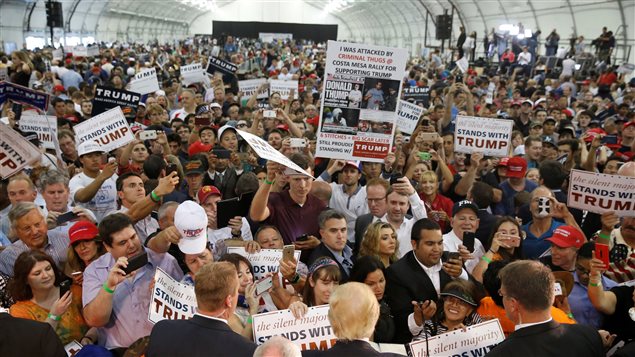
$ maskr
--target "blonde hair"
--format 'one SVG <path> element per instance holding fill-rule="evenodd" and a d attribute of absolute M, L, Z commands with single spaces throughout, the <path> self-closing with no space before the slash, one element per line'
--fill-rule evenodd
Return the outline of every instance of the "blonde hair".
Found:
<path fill-rule="evenodd" d="M 226 298 L 237 294 L 239 281 L 236 267 L 231 262 L 214 262 L 203 265 L 195 275 L 195 293 L 198 306 L 202 309 L 208 311 L 215 311 L 224 307 L 224 302 Z"/>
<path fill-rule="evenodd" d="M 380 259 L 379 251 L 381 236 L 381 230 L 383 229 L 390 228 L 393 232 L 392 234 L 395 239 L 396 244 L 395 247 L 395 251 L 393 255 L 389 257 L 390 264 L 398 260 L 399 244 L 395 230 L 389 223 L 379 221 L 370 225 L 367 229 L 362 240 L 359 255 L 360 257 L 365 256 L 374 256 Z"/>
<path fill-rule="evenodd" d="M 437 176 L 435 172 L 430 170 L 429 170 L 422 173 L 420 179 L 422 181 L 426 179 L 429 180 L 433 180 L 438 183 L 439 181 Z"/>
<path fill-rule="evenodd" d="M 357 339 L 370 338 L 374 332 L 375 326 L 379 316 L 379 304 L 371 289 L 365 284 L 357 282 L 349 282 L 336 288 L 330 298 L 328 317 L 334 332 L 338 339 L 345 340 L 353 340 Z"/>

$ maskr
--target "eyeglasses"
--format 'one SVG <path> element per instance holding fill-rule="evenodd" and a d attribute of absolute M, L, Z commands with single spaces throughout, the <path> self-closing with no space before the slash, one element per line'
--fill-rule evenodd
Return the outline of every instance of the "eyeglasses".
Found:
<path fill-rule="evenodd" d="M 582 266 L 576 265 L 575 268 L 579 275 L 588 275 L 590 274 L 590 270 L 584 269 Z"/>

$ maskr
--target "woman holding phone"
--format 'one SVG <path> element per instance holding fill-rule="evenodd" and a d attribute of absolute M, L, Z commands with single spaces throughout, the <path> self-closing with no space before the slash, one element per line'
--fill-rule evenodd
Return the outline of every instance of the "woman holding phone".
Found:
<path fill-rule="evenodd" d="M 62 343 L 66 344 L 74 340 L 79 341 L 83 344 L 91 344 L 97 342 L 97 332 L 95 328 L 89 329 L 82 315 L 82 301 L 80 296 L 73 295 L 70 291 L 63 292 L 60 285 L 61 279 L 59 272 L 52 258 L 43 252 L 32 250 L 20 254 L 16 260 L 14 268 L 14 277 L 9 286 L 9 290 L 16 303 L 10 307 L 10 314 L 15 317 L 33 320 L 48 323 L 54 328 Z"/>
<path fill-rule="evenodd" d="M 73 279 L 74 286 L 78 286 L 80 289 L 73 289 L 73 294 L 77 293 L 81 298 L 81 287 L 83 280 L 83 272 L 88 265 L 106 252 L 103 245 L 98 237 L 98 228 L 94 223 L 82 220 L 75 223 L 69 228 L 69 237 L 70 241 L 67 253 L 67 260 L 64 269 L 64 274 Z"/>
<path fill-rule="evenodd" d="M 523 233 L 516 219 L 512 217 L 506 216 L 500 218 L 495 224 L 492 230 L 492 234 L 490 238 L 490 248 L 481 259 L 472 272 L 473 277 L 479 282 L 483 282 L 483 274 L 491 262 L 496 261 L 505 261 L 510 262 L 515 260 L 522 259 L 522 251 L 521 246 Z"/>

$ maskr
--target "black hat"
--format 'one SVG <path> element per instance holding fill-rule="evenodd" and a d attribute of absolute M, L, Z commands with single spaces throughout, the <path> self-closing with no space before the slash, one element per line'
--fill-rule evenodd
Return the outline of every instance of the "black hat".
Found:
<path fill-rule="evenodd" d="M 452 216 L 454 216 L 462 209 L 467 208 L 473 210 L 475 214 L 478 214 L 479 209 L 477 205 L 471 201 L 467 200 L 461 200 L 463 201 L 456 202 L 453 207 L 452 212 Z"/>
<path fill-rule="evenodd" d="M 450 290 L 444 291 L 439 294 L 442 296 L 452 296 L 461 300 L 470 305 L 474 307 L 478 306 L 478 305 L 474 298 L 470 295 L 459 289 L 455 288 L 451 288 Z"/>

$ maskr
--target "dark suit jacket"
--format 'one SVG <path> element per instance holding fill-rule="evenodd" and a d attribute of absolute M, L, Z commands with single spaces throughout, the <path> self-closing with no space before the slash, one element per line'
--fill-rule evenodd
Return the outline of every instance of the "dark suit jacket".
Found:
<path fill-rule="evenodd" d="M 212 185 L 219 189 L 222 194 L 222 198 L 223 200 L 232 198 L 236 197 L 235 189 L 238 178 L 238 176 L 234 168 L 227 168 L 223 176 L 222 183 L 218 171 L 214 176 L 214 180 L 212 180 L 207 172 L 204 175 L 203 181 L 202 185 Z"/>
<path fill-rule="evenodd" d="M 486 209 L 480 209 L 478 212 L 479 223 L 479 227 L 476 232 L 476 237 L 480 240 L 484 247 L 486 251 L 490 248 L 489 239 L 491 235 L 493 227 L 496 221 L 501 217 L 499 216 L 488 213 Z"/>
<path fill-rule="evenodd" d="M 330 258 L 337 262 L 341 272 L 341 276 L 340 285 L 348 281 L 349 276 L 345 269 L 335 257 L 331 251 L 322 243 L 314 249 L 311 253 L 307 262 L 307 266 L 311 266 L 318 258 L 325 256 Z M 354 263 L 354 260 L 351 259 L 351 263 Z"/>
<path fill-rule="evenodd" d="M 301 356 L 307 357 L 311 357 L 315 356 L 324 357 L 330 356 L 337 357 L 343 356 L 350 357 L 383 356 L 389 357 L 396 356 L 400 356 L 402 355 L 391 353 L 384 353 L 376 351 L 369 343 L 359 340 L 350 341 L 338 340 L 336 344 L 326 351 L 312 350 L 303 351 Z"/>
<path fill-rule="evenodd" d="M 406 254 L 406 255 L 396 262 L 390 265 L 386 272 L 386 277 L 387 283 L 385 291 L 385 298 L 389 305 L 393 314 L 395 322 L 395 336 L 394 343 L 407 343 L 411 341 L 412 337 L 407 324 L 408 317 L 414 310 L 411 302 L 431 300 L 435 302 L 439 299 L 433 284 L 429 277 L 421 267 L 415 258 L 413 250 Z M 443 270 L 439 271 L 441 289 L 453 279 Z"/>
<path fill-rule="evenodd" d="M 596 330 L 586 325 L 571 324 L 561 324 L 553 320 L 549 322 L 524 328 L 514 332 L 505 340 L 487 354 L 488 357 L 506 356 L 523 357 L 539 357 L 560 356 L 593 357 L 605 355 L 601 339 Z"/>
<path fill-rule="evenodd" d="M 191 320 L 164 320 L 157 323 L 152 330 L 146 356 L 150 357 L 155 356 L 218 356 L 238 357 L 243 356 L 252 356 L 255 350 L 256 345 L 231 330 L 229 326 L 221 321 L 206 318 L 196 314 Z"/>
<path fill-rule="evenodd" d="M 53 329 L 49 324 L 31 320 L 16 318 L 6 313 L 0 313 L 0 356 L 24 356 L 63 357 L 67 356 L 63 346 L 59 338 Z"/>
<path fill-rule="evenodd" d="M 355 239 L 353 251 L 353 255 L 357 257 L 366 230 L 372 221 L 373 221 L 374 217 L 371 213 L 369 213 L 357 217 L 355 224 Z"/>

